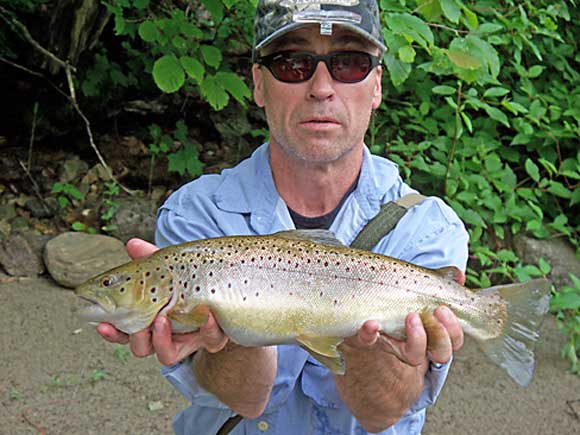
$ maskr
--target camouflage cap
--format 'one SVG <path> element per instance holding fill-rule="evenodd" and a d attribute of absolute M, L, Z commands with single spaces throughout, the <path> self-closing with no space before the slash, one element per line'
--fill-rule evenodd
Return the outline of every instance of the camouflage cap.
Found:
<path fill-rule="evenodd" d="M 255 18 L 255 32 L 254 53 L 277 38 L 288 32 L 306 24 L 320 23 L 320 34 L 332 35 L 332 25 L 340 25 L 348 28 L 361 35 L 380 48 L 383 54 L 386 50 L 380 26 L 378 5 L 376 0 L 259 0 Z"/>

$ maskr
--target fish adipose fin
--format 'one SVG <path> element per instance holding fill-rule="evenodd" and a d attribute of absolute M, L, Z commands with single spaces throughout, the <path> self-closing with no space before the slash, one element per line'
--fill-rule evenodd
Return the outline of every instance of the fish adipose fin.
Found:
<path fill-rule="evenodd" d="M 329 369 L 333 374 L 344 375 L 346 370 L 343 357 L 337 347 L 342 343 L 343 338 L 339 337 L 324 337 L 300 336 L 296 338 L 303 348 L 311 354 L 318 361 Z"/>
<path fill-rule="evenodd" d="M 500 296 L 507 308 L 507 317 L 501 334 L 496 338 L 480 341 L 479 344 L 485 354 L 496 364 L 503 368 L 515 382 L 524 387 L 528 386 L 532 379 L 534 368 L 534 350 L 539 337 L 539 329 L 545 315 L 549 309 L 550 291 L 551 283 L 545 279 L 536 279 L 528 282 L 497 286 L 482 290 L 478 293 L 483 296 L 492 297 Z"/>

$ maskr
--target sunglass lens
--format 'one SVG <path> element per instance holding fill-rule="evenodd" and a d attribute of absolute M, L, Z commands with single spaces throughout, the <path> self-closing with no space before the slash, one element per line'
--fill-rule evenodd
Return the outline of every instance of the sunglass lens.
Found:
<path fill-rule="evenodd" d="M 333 77 L 337 80 L 342 82 L 353 83 L 363 80 L 372 68 L 371 57 L 364 53 L 347 52 L 349 53 L 339 53 L 333 56 L 331 60 L 331 68 Z"/>
<path fill-rule="evenodd" d="M 287 52 L 273 58 L 272 61 L 271 68 L 272 72 L 277 79 L 286 82 L 299 82 L 307 80 L 311 77 L 313 70 L 313 58 L 307 54 L 295 53 Z"/>

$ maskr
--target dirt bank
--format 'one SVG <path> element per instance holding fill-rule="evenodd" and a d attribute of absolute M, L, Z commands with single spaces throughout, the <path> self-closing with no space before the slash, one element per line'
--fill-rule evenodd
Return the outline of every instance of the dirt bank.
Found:
<path fill-rule="evenodd" d="M 158 374 L 158 362 L 153 358 L 141 360 L 130 357 L 124 362 L 125 354 L 98 337 L 94 330 L 76 318 L 73 314 L 77 301 L 70 291 L 61 288 L 46 279 L 29 279 L 13 282 L 0 282 L 0 327 L 3 332 L 0 338 L 0 392 L 0 435 L 72 435 L 171 434 L 171 417 L 187 404 Z M 428 416 L 424 434 L 580 434 L 580 378 L 566 372 L 567 364 L 558 355 L 564 338 L 558 333 L 551 317 L 543 328 L 544 337 L 538 349 L 538 363 L 535 380 L 529 389 L 521 389 L 508 379 L 500 370 L 488 363 L 471 342 L 457 355 L 450 379 L 438 403 Z"/>

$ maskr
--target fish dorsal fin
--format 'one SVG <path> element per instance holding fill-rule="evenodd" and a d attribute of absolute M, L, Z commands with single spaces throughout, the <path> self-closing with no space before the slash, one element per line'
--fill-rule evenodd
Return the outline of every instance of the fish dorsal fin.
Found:
<path fill-rule="evenodd" d="M 291 230 L 281 231 L 273 234 L 274 236 L 291 240 L 295 240 L 308 241 L 321 244 L 339 246 L 345 246 L 342 242 L 338 240 L 332 231 L 320 229 L 306 230 Z"/>
<path fill-rule="evenodd" d="M 454 266 L 449 266 L 436 269 L 431 269 L 434 273 L 442 277 L 458 283 L 463 285 L 465 281 L 465 274 L 458 267 Z"/>
<path fill-rule="evenodd" d="M 302 335 L 297 337 L 296 339 L 306 351 L 310 353 L 313 357 L 335 374 L 344 375 L 345 371 L 346 371 L 344 359 L 337 347 L 342 343 L 343 338 L 339 337 L 319 337 Z"/>

